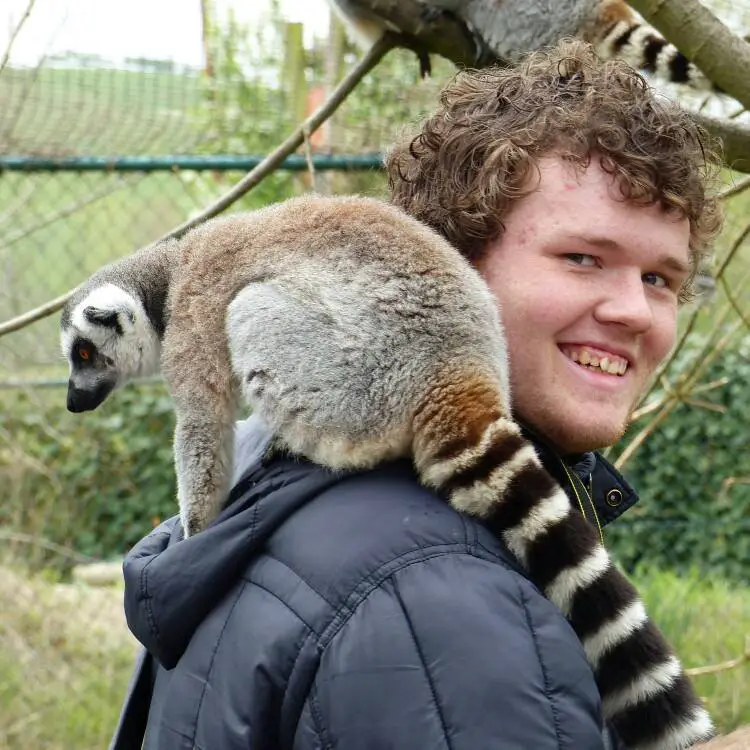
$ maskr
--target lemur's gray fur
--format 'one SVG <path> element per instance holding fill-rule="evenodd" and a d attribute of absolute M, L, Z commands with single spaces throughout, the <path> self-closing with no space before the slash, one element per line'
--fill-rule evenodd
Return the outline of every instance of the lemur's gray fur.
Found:
<path fill-rule="evenodd" d="M 445 495 L 457 510 L 479 517 L 504 541 L 545 595 L 563 611 L 580 637 L 601 691 L 604 712 L 631 750 L 679 750 L 711 735 L 713 727 L 674 654 L 647 616 L 635 589 L 612 563 L 597 534 L 544 469 L 511 417 L 505 343 L 495 300 L 477 272 L 442 237 L 394 207 L 371 199 L 308 196 L 253 212 L 212 220 L 177 240 L 151 246 L 96 273 L 68 302 L 62 316 L 62 348 L 72 367 L 67 405 L 75 411 L 95 408 L 115 388 L 135 376 L 162 370 L 174 400 L 177 422 L 174 447 L 180 511 L 187 536 L 198 533 L 215 517 L 228 491 L 236 410 L 243 398 L 272 429 L 280 443 L 293 452 L 333 468 L 367 468 L 392 457 L 411 456 L 421 482 Z"/>
<path fill-rule="evenodd" d="M 421 0 L 426 13 L 445 12 L 454 16 L 465 25 L 475 41 L 479 63 L 485 52 L 509 62 L 530 51 L 554 44 L 563 37 L 576 37 L 592 44 L 602 59 L 619 58 L 662 79 L 703 90 L 710 90 L 714 88 L 700 70 L 654 29 L 641 21 L 623 0 Z M 399 31 L 390 21 L 373 13 L 364 0 L 328 0 L 331 6 L 355 40 L 364 48 L 368 48 L 388 29 Z"/>

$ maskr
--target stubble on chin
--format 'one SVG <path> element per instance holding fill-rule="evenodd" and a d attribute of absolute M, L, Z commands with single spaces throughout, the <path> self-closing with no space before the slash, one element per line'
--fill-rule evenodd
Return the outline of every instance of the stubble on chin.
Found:
<path fill-rule="evenodd" d="M 535 414 L 529 419 L 525 419 L 520 413 L 515 415 L 520 421 L 549 442 L 560 455 L 575 454 L 605 449 L 619 442 L 625 435 L 628 425 L 627 420 L 607 425 L 585 425 L 578 419 L 573 423 L 562 421 L 560 414 L 550 412 Z"/>

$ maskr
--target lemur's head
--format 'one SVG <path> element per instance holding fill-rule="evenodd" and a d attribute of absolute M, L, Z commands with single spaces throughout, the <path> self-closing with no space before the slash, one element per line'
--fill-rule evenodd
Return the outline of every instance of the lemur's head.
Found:
<path fill-rule="evenodd" d="M 74 294 L 63 309 L 61 320 L 61 348 L 70 368 L 66 408 L 73 413 L 96 409 L 114 389 L 137 377 L 153 374 L 159 369 L 160 339 L 140 300 L 129 292 L 111 283 L 105 283 L 92 287 L 84 287 Z"/>

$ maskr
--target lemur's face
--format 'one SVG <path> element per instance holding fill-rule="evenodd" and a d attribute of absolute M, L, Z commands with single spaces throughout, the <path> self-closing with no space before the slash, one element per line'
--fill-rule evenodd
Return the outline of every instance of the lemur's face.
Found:
<path fill-rule="evenodd" d="M 140 375 L 151 374 L 158 365 L 158 348 L 154 346 L 155 335 L 142 308 L 131 294 L 112 284 L 105 284 L 96 288 L 63 312 L 61 332 L 61 344 L 63 355 L 68 361 L 70 369 L 67 398 L 67 409 L 73 413 L 96 409 L 115 388 Z"/>
<path fill-rule="evenodd" d="M 68 410 L 75 413 L 92 410 L 98 407 L 116 387 L 118 383 L 118 375 L 112 359 L 104 354 L 88 336 L 76 335 L 73 340 L 68 355 L 70 366 L 70 376 L 68 385 L 67 402 Z"/>

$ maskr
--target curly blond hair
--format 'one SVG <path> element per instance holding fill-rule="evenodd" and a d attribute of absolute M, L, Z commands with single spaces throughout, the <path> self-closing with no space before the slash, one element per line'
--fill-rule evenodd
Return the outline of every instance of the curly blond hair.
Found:
<path fill-rule="evenodd" d="M 393 202 L 443 235 L 472 262 L 477 262 L 488 242 L 503 233 L 503 219 L 515 201 L 533 191 L 539 160 L 553 153 L 584 169 L 596 154 L 603 170 L 617 177 L 624 199 L 640 205 L 658 204 L 689 219 L 691 273 L 680 294 L 683 301 L 691 297 L 696 272 L 721 228 L 722 212 L 715 190 L 719 147 L 678 105 L 659 97 L 636 71 L 621 61 L 600 62 L 590 45 L 574 40 L 564 40 L 556 46 L 529 54 L 514 67 L 462 71 L 442 90 L 438 110 L 422 123 L 418 134 L 396 144 L 385 158 Z"/>

